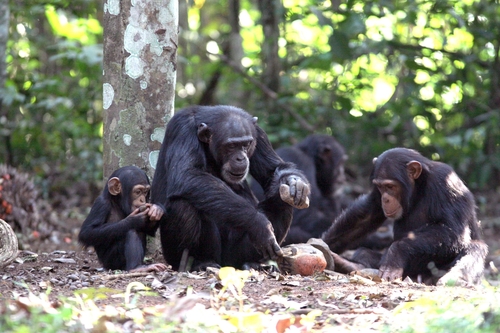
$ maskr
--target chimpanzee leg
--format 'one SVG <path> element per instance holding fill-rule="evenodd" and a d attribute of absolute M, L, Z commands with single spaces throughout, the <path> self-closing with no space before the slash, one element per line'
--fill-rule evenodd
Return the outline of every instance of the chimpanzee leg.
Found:
<path fill-rule="evenodd" d="M 354 253 L 352 259 L 353 262 L 361 264 L 365 267 L 368 268 L 379 268 L 383 253 L 373 250 L 365 248 L 358 248 Z"/>
<path fill-rule="evenodd" d="M 221 250 L 221 242 L 219 233 L 217 227 L 213 222 L 202 219 L 194 208 L 188 202 L 181 200 L 171 202 L 165 215 L 161 222 L 160 231 L 163 254 L 166 262 L 171 265 L 176 271 L 180 268 L 182 256 L 185 250 L 189 251 L 187 256 L 192 257 L 191 269 L 195 270 L 209 265 L 220 264 Z"/>
<path fill-rule="evenodd" d="M 226 227 L 226 229 L 221 229 L 222 241 L 222 264 L 242 268 L 244 264 L 252 266 L 261 261 L 262 257 L 257 251 L 246 234 L 238 230 L 230 229 Z M 276 240 L 279 244 L 283 241 L 290 227 L 292 219 L 293 207 L 283 201 L 278 194 L 276 196 L 266 199 L 259 204 L 259 211 L 264 213 L 272 224 Z"/>
<path fill-rule="evenodd" d="M 124 251 L 125 243 L 125 239 L 120 239 L 120 240 L 106 244 L 101 244 L 94 246 L 97 255 L 99 260 L 105 269 L 109 270 L 113 270 L 124 269 L 126 265 L 126 259 Z"/>
<path fill-rule="evenodd" d="M 126 270 L 128 271 L 138 267 L 143 264 L 143 260 L 145 255 L 146 239 L 145 235 L 139 235 L 136 230 L 129 230 L 127 234 L 124 248 L 124 252 L 126 263 Z"/>
<path fill-rule="evenodd" d="M 259 203 L 259 210 L 264 212 L 264 213 L 272 224 L 277 242 L 281 245 L 286 236 L 289 231 L 292 222 L 293 214 L 293 207 L 283 201 L 280 197 L 279 192 L 277 194 Z"/>
<path fill-rule="evenodd" d="M 230 230 L 222 229 L 222 266 L 230 266 L 241 269 L 243 264 L 251 262 L 258 262 L 261 256 L 260 256 L 255 248 L 250 241 L 249 237 L 242 232 L 237 230 Z"/>
<path fill-rule="evenodd" d="M 481 280 L 483 276 L 485 259 L 488 253 L 488 246 L 481 240 L 472 240 L 457 258 L 449 266 L 446 273 L 442 276 L 436 276 L 432 278 L 437 285 L 443 285 L 450 284 L 462 286 L 470 286 L 478 284 Z"/>

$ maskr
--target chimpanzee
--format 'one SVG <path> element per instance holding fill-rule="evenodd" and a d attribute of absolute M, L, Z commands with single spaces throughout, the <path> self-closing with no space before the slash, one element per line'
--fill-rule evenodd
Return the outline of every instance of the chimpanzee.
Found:
<path fill-rule="evenodd" d="M 345 181 L 344 166 L 347 157 L 342 146 L 330 135 L 313 134 L 308 136 L 296 145 L 278 148 L 275 152 L 285 161 L 294 163 L 300 170 L 304 172 L 311 185 L 311 195 L 309 208 L 300 210 L 294 209 L 292 225 L 283 243 L 284 245 L 295 243 L 305 243 L 311 238 L 319 238 L 328 228 L 341 211 L 340 192 Z M 251 189 L 259 199 L 263 196 L 262 189 L 257 182 L 251 182 Z"/>
<path fill-rule="evenodd" d="M 310 187 L 304 174 L 291 163 L 284 162 L 273 150 L 265 132 L 256 124 L 257 120 L 242 109 L 230 106 L 191 106 L 176 113 L 168 123 L 152 184 L 152 202 L 164 205 L 167 210 L 160 223 L 160 231 L 163 254 L 167 263 L 177 270 L 200 270 L 208 267 L 231 266 L 238 268 L 253 267 L 263 259 L 274 258 L 283 254 L 279 245 L 283 240 L 290 227 L 294 207 L 303 208 L 308 206 Z M 258 203 L 246 180 L 248 172 L 262 185 L 266 198 Z M 181 260 L 184 252 L 190 257 L 191 262 Z"/>
<path fill-rule="evenodd" d="M 164 213 L 164 208 L 160 205 L 148 203 L 150 187 L 149 180 L 145 172 L 135 166 L 125 166 L 113 172 L 100 196 L 96 199 L 88 216 L 83 223 L 79 235 L 79 241 L 85 246 L 93 246 L 95 250 L 99 260 L 105 269 L 135 271 L 162 271 L 166 269 L 166 265 L 159 263 L 147 265 L 143 264 L 146 247 L 146 235 L 154 236 L 160 219 Z"/>
<path fill-rule="evenodd" d="M 342 253 L 350 244 L 378 227 L 388 218 L 394 219 L 394 241 L 383 255 L 366 249 L 360 249 L 352 258 L 354 264 L 344 261 L 338 256 L 340 267 L 347 265 L 349 271 L 364 267 L 379 268 L 382 279 L 391 280 L 408 277 L 427 283 L 446 283 L 453 280 L 460 284 L 477 284 L 483 275 L 484 261 L 488 250 L 486 244 L 481 240 L 479 223 L 476 217 L 475 206 L 473 195 L 449 165 L 429 160 L 413 149 L 395 148 L 386 151 L 375 159 L 371 179 L 373 186 L 372 191 L 356 200 L 348 209 L 339 216 L 323 238 L 333 252 Z"/>

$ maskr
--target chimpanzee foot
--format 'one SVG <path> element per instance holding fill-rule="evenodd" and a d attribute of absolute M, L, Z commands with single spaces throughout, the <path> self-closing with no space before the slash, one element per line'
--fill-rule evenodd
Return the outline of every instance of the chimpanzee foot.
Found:
<path fill-rule="evenodd" d="M 334 259 L 335 265 L 335 271 L 340 273 L 347 274 L 353 271 L 357 271 L 365 268 L 367 267 L 361 264 L 352 262 L 348 260 L 333 252 L 331 252 L 332 255 Z"/>
<path fill-rule="evenodd" d="M 219 264 L 213 261 L 207 261 L 205 262 L 200 262 L 193 264 L 192 269 L 191 267 L 190 271 L 206 271 L 208 267 L 220 269 L 221 267 Z"/>
<path fill-rule="evenodd" d="M 137 267 L 129 271 L 130 272 L 161 272 L 167 270 L 167 266 L 161 263 L 154 263 L 156 264 L 142 265 Z"/>

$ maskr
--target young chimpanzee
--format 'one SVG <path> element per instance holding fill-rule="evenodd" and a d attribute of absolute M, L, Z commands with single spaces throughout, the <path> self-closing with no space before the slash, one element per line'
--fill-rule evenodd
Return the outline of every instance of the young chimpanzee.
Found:
<path fill-rule="evenodd" d="M 348 270 L 352 270 L 366 267 L 379 268 L 380 276 L 387 280 L 409 277 L 428 283 L 442 284 L 451 281 L 464 285 L 478 283 L 483 275 L 484 263 L 487 252 L 487 246 L 480 238 L 480 226 L 476 217 L 474 197 L 450 166 L 443 163 L 431 161 L 412 149 L 396 148 L 385 152 L 375 159 L 371 178 L 373 185 L 372 191 L 356 200 L 343 214 L 339 216 L 323 238 L 333 252 L 341 253 L 353 242 L 379 227 L 387 217 L 394 219 L 394 241 L 383 255 L 366 249 L 360 249 L 354 255 L 351 263 L 337 255 L 336 267 Z"/>
<path fill-rule="evenodd" d="M 165 210 L 159 205 L 148 203 L 150 187 L 148 178 L 145 172 L 134 166 L 126 166 L 114 171 L 110 177 L 102 193 L 95 201 L 87 218 L 83 223 L 79 235 L 79 241 L 85 246 L 93 246 L 95 250 L 99 260 L 105 269 L 135 271 L 162 271 L 166 269 L 165 265 L 160 263 L 145 265 L 143 263 L 146 247 L 146 235 L 154 236 L 159 221 Z"/>
<path fill-rule="evenodd" d="M 311 238 L 319 238 L 328 228 L 341 211 L 341 197 L 339 193 L 345 181 L 344 164 L 347 158 L 343 148 L 334 137 L 328 135 L 314 134 L 308 136 L 296 145 L 278 148 L 275 152 L 285 161 L 294 163 L 298 169 L 304 172 L 311 185 L 310 207 L 300 210 L 294 209 L 292 225 L 283 243 L 284 245 L 295 243 L 305 243 Z M 258 183 L 252 181 L 251 188 L 259 199 L 264 195 Z"/>
<path fill-rule="evenodd" d="M 293 164 L 284 162 L 273 150 L 265 132 L 256 124 L 257 120 L 241 109 L 229 106 L 193 106 L 177 112 L 168 123 L 152 185 L 152 202 L 164 205 L 167 210 L 160 223 L 160 233 L 164 259 L 177 270 L 187 268 L 197 270 L 212 266 L 248 267 L 267 258 L 275 258 L 284 254 L 279 246 L 288 232 L 292 218 L 293 207 L 303 208 L 308 206 L 310 188 L 306 178 Z M 258 203 L 245 180 L 249 172 L 264 189 L 265 199 Z M 186 251 L 192 264 L 181 262 L 181 258 Z"/>

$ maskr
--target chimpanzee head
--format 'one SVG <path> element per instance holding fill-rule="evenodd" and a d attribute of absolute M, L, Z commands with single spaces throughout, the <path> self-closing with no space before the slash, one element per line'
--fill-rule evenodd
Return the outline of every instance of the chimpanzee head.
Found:
<path fill-rule="evenodd" d="M 200 141 L 208 144 L 208 152 L 216 163 L 215 167 L 220 174 L 222 179 L 229 184 L 237 184 L 244 181 L 249 172 L 250 158 L 255 150 L 257 141 L 256 126 L 257 118 L 252 117 L 243 111 L 235 113 L 241 109 L 231 108 L 231 112 L 224 113 L 220 113 L 218 118 L 206 123 L 204 122 L 198 126 L 198 137 Z"/>
<path fill-rule="evenodd" d="M 314 134 L 308 136 L 298 144 L 299 149 L 300 149 L 314 160 L 316 171 L 316 179 L 317 185 L 323 195 L 327 196 L 333 194 L 342 190 L 345 182 L 345 176 L 344 165 L 348 157 L 345 153 L 343 146 L 333 137 L 330 135 Z"/>
<path fill-rule="evenodd" d="M 374 167 L 372 173 L 372 182 L 377 188 L 381 196 L 381 205 L 385 215 L 388 218 L 398 219 L 402 217 L 405 212 L 408 212 L 410 200 L 415 189 L 415 182 L 427 168 L 426 162 L 424 157 L 414 150 L 403 148 L 395 148 L 386 151 L 377 158 L 373 159 Z"/>
<path fill-rule="evenodd" d="M 129 215 L 134 210 L 146 204 L 149 200 L 149 195 L 150 187 L 149 180 L 145 172 L 136 166 L 127 166 L 118 169 L 112 173 L 105 187 L 104 191 L 109 193 L 113 201 L 117 202 L 125 215 Z"/>

